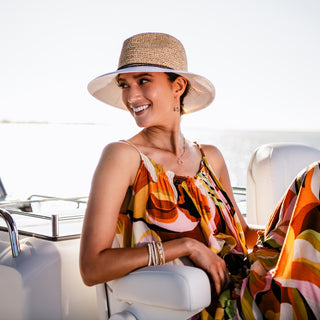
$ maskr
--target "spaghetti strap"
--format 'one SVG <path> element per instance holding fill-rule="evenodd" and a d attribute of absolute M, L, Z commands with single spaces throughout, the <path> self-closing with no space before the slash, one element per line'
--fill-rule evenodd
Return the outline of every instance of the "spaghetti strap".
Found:
<path fill-rule="evenodd" d="M 195 141 L 193 143 L 197 146 L 201 153 L 202 157 L 205 157 L 205 154 L 203 150 L 199 144 Z"/>
<path fill-rule="evenodd" d="M 123 142 L 129 145 L 135 149 L 140 155 L 141 157 L 142 155 L 142 153 L 141 152 L 136 145 L 135 145 L 131 142 L 127 140 L 120 140 L 120 142 Z"/>

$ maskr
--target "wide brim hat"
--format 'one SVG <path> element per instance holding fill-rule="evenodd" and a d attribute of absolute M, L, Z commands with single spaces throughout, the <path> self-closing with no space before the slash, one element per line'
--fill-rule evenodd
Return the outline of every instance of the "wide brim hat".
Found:
<path fill-rule="evenodd" d="M 212 83 L 204 77 L 193 73 L 188 72 L 186 53 L 183 46 L 179 40 L 167 34 L 159 33 L 143 33 L 134 36 L 124 41 L 117 70 L 100 76 L 91 81 L 88 85 L 88 90 L 92 96 L 109 105 L 122 109 L 128 110 L 122 100 L 122 91 L 117 82 L 117 75 L 125 73 L 146 72 L 168 72 L 180 75 L 188 80 L 190 87 L 187 95 L 185 96 L 183 106 L 183 113 L 189 113 L 194 112 L 209 106 L 215 96 L 215 89 Z"/>

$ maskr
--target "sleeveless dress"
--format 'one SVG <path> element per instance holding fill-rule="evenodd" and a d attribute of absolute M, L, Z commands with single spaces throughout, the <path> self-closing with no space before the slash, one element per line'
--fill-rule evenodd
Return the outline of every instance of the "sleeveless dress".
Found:
<path fill-rule="evenodd" d="M 194 319 L 280 319 L 280 310 L 282 309 L 297 317 L 312 316 L 320 316 L 319 300 L 320 294 L 320 256 L 315 262 L 307 251 L 319 255 L 320 249 L 320 223 L 309 232 L 309 228 L 303 222 L 305 213 L 300 217 L 300 209 L 292 210 L 293 203 L 297 203 L 297 197 L 310 174 L 300 177 L 287 194 L 272 216 L 265 232 L 260 235 L 259 240 L 253 251 L 249 255 L 246 247 L 243 230 L 231 202 L 209 164 L 200 146 L 202 157 L 197 174 L 193 177 L 181 177 L 167 170 L 142 153 L 130 142 L 124 141 L 134 147 L 140 153 L 141 163 L 135 181 L 132 187 L 130 200 L 126 211 L 119 214 L 116 239 L 120 247 L 131 247 L 142 246 L 151 241 L 164 241 L 187 236 L 203 242 L 215 253 L 224 258 L 231 273 L 232 283 L 218 298 L 212 289 L 212 304 Z M 316 201 L 318 205 L 315 214 L 319 212 L 320 169 L 318 164 L 311 168 L 318 171 L 317 183 L 318 193 Z M 300 235 L 298 247 L 308 245 L 308 250 L 302 250 L 301 254 L 294 254 L 292 248 Z M 297 210 L 299 227 L 293 226 L 290 219 Z M 309 186 L 304 201 L 315 200 Z M 294 279 L 293 274 L 293 267 L 297 268 L 296 276 L 300 275 L 304 279 Z M 281 311 L 281 318 L 286 319 Z M 308 275 L 303 274 L 307 269 Z M 309 277 L 306 281 L 304 277 Z"/>

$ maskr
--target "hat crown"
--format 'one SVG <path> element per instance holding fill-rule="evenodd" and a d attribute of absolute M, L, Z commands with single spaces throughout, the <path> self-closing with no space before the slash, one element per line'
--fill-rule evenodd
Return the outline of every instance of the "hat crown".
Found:
<path fill-rule="evenodd" d="M 159 33 L 142 33 L 131 37 L 124 41 L 119 61 L 118 69 L 122 69 L 127 67 L 141 65 L 158 66 L 170 69 L 187 71 L 187 59 L 184 47 L 179 40 L 167 34 Z"/>

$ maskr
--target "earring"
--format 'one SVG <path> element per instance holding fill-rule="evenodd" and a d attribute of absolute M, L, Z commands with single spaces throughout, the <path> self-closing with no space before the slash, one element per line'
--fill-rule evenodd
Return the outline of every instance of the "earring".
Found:
<path fill-rule="evenodd" d="M 180 106 L 178 105 L 177 104 L 174 108 L 175 113 L 176 112 L 180 112 Z"/>

